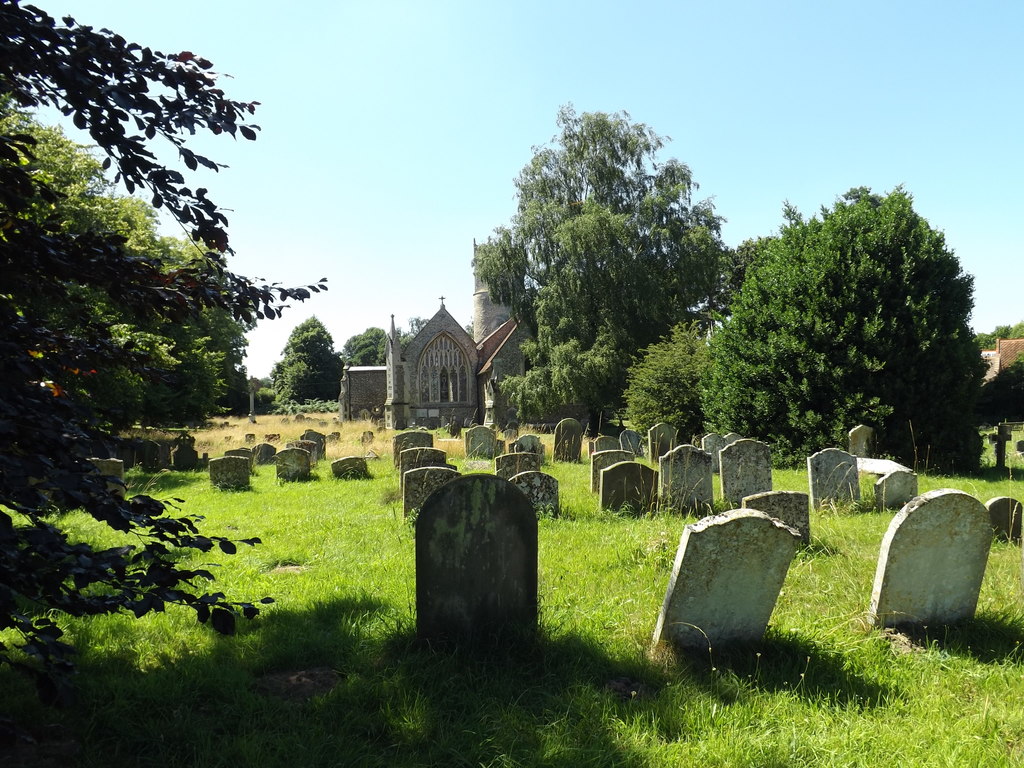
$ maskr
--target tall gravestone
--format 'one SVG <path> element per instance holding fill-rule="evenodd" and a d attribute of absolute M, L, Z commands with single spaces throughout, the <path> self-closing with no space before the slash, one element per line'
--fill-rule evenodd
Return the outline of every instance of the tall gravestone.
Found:
<path fill-rule="evenodd" d="M 875 429 L 866 425 L 857 425 L 848 431 L 848 443 L 849 453 L 857 457 L 869 458 L 873 457 L 874 453 Z"/>
<path fill-rule="evenodd" d="M 720 467 L 719 477 L 722 496 L 731 507 L 738 507 L 744 497 L 772 490 L 772 481 L 770 447 L 763 442 L 751 439 L 740 439 L 725 446 L 719 451 Z"/>
<path fill-rule="evenodd" d="M 661 422 L 651 427 L 648 431 L 647 436 L 647 453 L 653 463 L 658 461 L 660 457 L 672 450 L 676 446 L 677 432 L 676 428 L 668 424 Z"/>
<path fill-rule="evenodd" d="M 445 484 L 425 501 L 415 523 L 416 599 L 418 636 L 426 638 L 501 638 L 504 633 L 535 630 L 537 621 L 537 582 L 538 550 L 537 517 L 527 497 L 508 481 L 490 475 L 467 475 Z"/>
<path fill-rule="evenodd" d="M 631 461 L 615 463 L 600 472 L 600 508 L 611 510 L 628 510 L 636 514 L 645 514 L 657 506 L 658 472 L 647 465 Z"/>
<path fill-rule="evenodd" d="M 806 544 L 810 542 L 809 498 L 807 493 L 791 491 L 769 491 L 744 497 L 742 504 L 742 509 L 754 509 L 765 513 L 770 517 L 777 519 L 799 532 L 802 542 Z"/>
<path fill-rule="evenodd" d="M 526 495 L 534 509 L 539 512 L 547 512 L 553 516 L 558 516 L 560 510 L 559 487 L 557 479 L 547 474 L 537 471 L 528 471 L 513 476 L 509 481 Z"/>
<path fill-rule="evenodd" d="M 877 511 L 888 509 L 900 509 L 912 499 L 918 495 L 918 476 L 909 469 L 896 469 L 881 476 L 874 482 L 874 491 Z"/>
<path fill-rule="evenodd" d="M 558 422 L 555 429 L 553 457 L 555 461 L 575 463 L 580 461 L 582 444 L 583 427 L 578 420 L 571 418 L 565 418 Z"/>
<path fill-rule="evenodd" d="M 403 510 L 406 517 L 412 512 L 421 508 L 429 495 L 445 484 L 460 476 L 459 472 L 446 466 L 423 466 L 408 470 L 402 477 Z"/>
<path fill-rule="evenodd" d="M 975 612 L 993 535 L 989 513 L 980 501 L 961 491 L 944 489 L 925 493 L 912 500 L 894 517 L 882 541 L 868 615 L 873 625 L 888 627 L 945 624 L 971 618 Z"/>
<path fill-rule="evenodd" d="M 275 454 L 276 474 L 278 479 L 286 481 L 303 481 L 310 479 L 311 461 L 310 451 L 300 448 L 285 448 Z"/>
<path fill-rule="evenodd" d="M 757 641 L 763 636 L 800 538 L 798 532 L 760 511 L 735 509 L 720 515 L 707 517 L 684 528 L 663 605 L 658 618 L 653 638 L 655 644 L 667 643 L 686 650 L 703 650 L 723 644 Z"/>
<path fill-rule="evenodd" d="M 623 450 L 628 451 L 639 457 L 643 457 L 643 438 L 639 433 L 631 429 L 624 429 L 619 436 L 619 447 Z"/>
<path fill-rule="evenodd" d="M 525 472 L 539 471 L 541 466 L 541 458 L 539 454 L 531 453 L 508 453 L 495 457 L 495 474 L 504 479 L 510 479 L 515 475 Z"/>
<path fill-rule="evenodd" d="M 447 453 L 442 449 L 423 447 L 404 449 L 399 458 L 399 468 L 400 488 L 404 488 L 404 482 L 406 474 L 409 470 L 425 467 L 445 467 L 447 463 Z"/>
<path fill-rule="evenodd" d="M 396 469 L 399 467 L 399 459 L 401 452 L 410 448 L 421 447 L 433 447 L 433 437 L 431 433 L 417 430 L 402 432 L 395 435 L 392 440 L 393 461 Z"/>
<path fill-rule="evenodd" d="M 719 451 L 727 445 L 723 436 L 717 433 L 709 433 L 702 438 L 701 443 L 701 448 L 712 457 L 712 472 L 717 475 L 720 471 L 719 456 Z"/>
<path fill-rule="evenodd" d="M 251 464 L 249 459 L 239 456 L 227 456 L 219 458 L 211 459 L 208 466 L 211 484 L 220 489 L 246 489 L 250 487 Z"/>
<path fill-rule="evenodd" d="M 1021 541 L 1022 525 L 1022 503 L 1016 499 L 1004 496 L 990 499 L 985 505 L 990 517 L 991 524 L 996 536 L 1002 540 L 1006 540 L 1018 543 Z"/>
<path fill-rule="evenodd" d="M 590 488 L 591 492 L 599 492 L 600 488 L 600 474 L 602 470 L 617 463 L 630 461 L 634 461 L 636 457 L 633 453 L 625 450 L 609 450 L 597 452 L 591 455 Z"/>
<path fill-rule="evenodd" d="M 677 447 L 662 455 L 659 461 L 659 496 L 661 505 L 673 510 L 699 512 L 702 516 L 713 505 L 714 493 L 711 455 L 693 445 L 685 444 Z"/>
<path fill-rule="evenodd" d="M 474 426 L 463 432 L 466 458 L 480 458 L 493 459 L 497 454 L 498 441 L 496 433 L 490 428 L 483 426 Z"/>
<path fill-rule="evenodd" d="M 827 503 L 859 500 L 860 494 L 857 457 L 838 448 L 829 448 L 818 452 L 807 458 L 807 467 L 811 506 L 817 510 Z"/>

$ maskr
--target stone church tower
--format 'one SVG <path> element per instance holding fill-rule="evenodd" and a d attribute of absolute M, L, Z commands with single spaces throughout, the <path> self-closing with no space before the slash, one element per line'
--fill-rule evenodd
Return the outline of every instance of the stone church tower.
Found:
<path fill-rule="evenodd" d="M 472 267 L 474 279 L 473 312 L 473 338 L 477 345 L 510 319 L 511 313 L 508 307 L 493 302 L 490 296 L 488 286 L 482 280 L 478 273 L 476 259 L 477 244 L 474 238 L 473 246 L 474 252 Z"/>

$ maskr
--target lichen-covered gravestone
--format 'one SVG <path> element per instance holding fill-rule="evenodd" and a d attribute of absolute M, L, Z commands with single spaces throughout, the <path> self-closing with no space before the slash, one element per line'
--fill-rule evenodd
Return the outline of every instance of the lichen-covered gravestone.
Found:
<path fill-rule="evenodd" d="M 265 465 L 273 462 L 275 456 L 277 451 L 276 447 L 268 442 L 256 444 L 253 449 L 253 455 L 254 463 L 258 465 Z"/>
<path fill-rule="evenodd" d="M 275 457 L 277 478 L 286 481 L 301 481 L 308 480 L 310 476 L 311 459 L 310 452 L 301 448 L 287 448 L 278 452 Z"/>
<path fill-rule="evenodd" d="M 619 449 L 600 451 L 591 455 L 590 492 L 599 492 L 600 488 L 600 474 L 602 470 L 615 464 L 622 462 L 631 462 L 635 460 L 635 455 L 629 451 Z"/>
<path fill-rule="evenodd" d="M 580 461 L 582 442 L 583 427 L 578 420 L 571 418 L 565 418 L 558 422 L 555 429 L 553 457 L 554 461 L 575 463 Z"/>
<path fill-rule="evenodd" d="M 411 448 L 403 450 L 399 458 L 399 467 L 400 489 L 404 487 L 405 474 L 410 470 L 425 467 L 445 467 L 448 461 L 447 452 L 441 449 L 424 447 L 420 448 Z"/>
<path fill-rule="evenodd" d="M 250 487 L 251 464 L 250 459 L 240 456 L 227 456 L 219 458 L 211 459 L 208 466 L 211 484 L 220 489 L 246 489 Z"/>
<path fill-rule="evenodd" d="M 710 454 L 690 444 L 675 447 L 659 458 L 659 498 L 662 506 L 678 511 L 695 511 L 702 515 L 709 511 L 713 503 L 713 484 L 712 461 Z"/>
<path fill-rule="evenodd" d="M 744 497 L 772 490 L 772 481 L 770 449 L 766 443 L 751 439 L 740 439 L 725 446 L 719 451 L 720 469 L 719 476 L 722 496 L 731 507 L 738 507 Z"/>
<path fill-rule="evenodd" d="M 857 456 L 836 448 L 829 448 L 818 452 L 807 458 L 807 467 L 811 506 L 817 510 L 827 503 L 859 500 L 860 494 Z"/>
<path fill-rule="evenodd" d="M 875 437 L 875 430 L 867 425 L 857 425 L 848 431 L 848 443 L 849 453 L 857 457 L 870 458 L 873 456 L 873 449 Z"/>
<path fill-rule="evenodd" d="M 515 475 L 525 472 L 539 471 L 541 466 L 541 458 L 539 454 L 531 453 L 509 453 L 495 457 L 495 474 L 505 479 L 510 479 Z"/>
<path fill-rule="evenodd" d="M 619 447 L 623 450 L 628 451 L 639 457 L 643 457 L 643 438 L 639 433 L 631 429 L 624 429 L 619 436 Z"/>
<path fill-rule="evenodd" d="M 466 458 L 480 458 L 493 459 L 497 452 L 497 437 L 495 432 L 488 427 L 480 426 L 475 426 L 463 432 Z"/>
<path fill-rule="evenodd" d="M 890 627 L 945 624 L 971 618 L 976 608 L 993 534 L 988 511 L 980 501 L 961 491 L 942 489 L 920 495 L 907 504 L 893 519 L 882 541 L 868 615 L 873 625 Z"/>
<path fill-rule="evenodd" d="M 300 440 L 309 440 L 317 443 L 318 450 L 317 457 L 326 457 L 326 446 L 327 440 L 326 435 L 315 430 L 309 429 L 304 432 L 300 438 Z"/>
<path fill-rule="evenodd" d="M 631 461 L 615 463 L 601 471 L 599 484 L 600 492 L 600 508 L 612 510 L 628 510 L 636 514 L 647 513 L 657 505 L 658 472 L 646 465 Z"/>
<path fill-rule="evenodd" d="M 521 436 L 509 445 L 510 451 L 515 452 L 537 453 L 543 460 L 545 449 L 540 437 L 534 434 L 527 434 Z"/>
<path fill-rule="evenodd" d="M 652 461 L 658 461 L 661 457 L 673 449 L 676 445 L 677 433 L 676 428 L 668 424 L 661 422 L 651 427 L 648 431 L 647 436 L 648 455 Z"/>
<path fill-rule="evenodd" d="M 401 452 L 408 449 L 418 447 L 433 447 L 433 437 L 431 433 L 417 430 L 402 432 L 395 435 L 392 440 L 393 460 L 396 470 L 399 466 L 399 461 Z"/>
<path fill-rule="evenodd" d="M 320 451 L 320 446 L 318 442 L 309 440 L 299 440 L 286 443 L 286 448 L 297 448 L 307 451 L 310 455 L 310 465 L 318 463 L 321 456 Z"/>
<path fill-rule="evenodd" d="M 876 508 L 880 511 L 887 509 L 900 509 L 918 494 L 918 479 L 916 474 L 908 469 L 896 469 L 881 476 L 874 482 L 874 489 Z"/>
<path fill-rule="evenodd" d="M 991 524 L 996 536 L 1005 541 L 1020 542 L 1022 530 L 1022 507 L 1021 502 L 1011 497 L 1002 496 L 990 499 L 985 505 L 989 513 Z"/>
<path fill-rule="evenodd" d="M 663 605 L 658 618 L 653 638 L 655 645 L 667 643 L 686 650 L 703 650 L 723 644 L 757 641 L 763 636 L 800 538 L 797 531 L 757 510 L 734 509 L 721 515 L 707 517 L 684 528 Z"/>
<path fill-rule="evenodd" d="M 499 640 L 506 634 L 518 635 L 519 631 L 534 631 L 537 620 L 537 517 L 527 497 L 508 481 L 489 475 L 469 475 L 452 480 L 429 496 L 415 522 L 416 600 L 418 636 L 425 638 L 490 638 Z"/>
<path fill-rule="evenodd" d="M 765 513 L 770 517 L 777 519 L 799 532 L 802 542 L 806 544 L 810 542 L 809 499 L 808 494 L 794 491 L 769 491 L 744 497 L 741 508 L 748 509 L 754 509 Z"/>
<path fill-rule="evenodd" d="M 513 476 L 509 481 L 525 494 L 536 511 L 545 512 L 557 517 L 560 511 L 559 492 L 559 485 L 557 479 L 547 474 L 537 471 L 528 471 Z"/>
<path fill-rule="evenodd" d="M 402 477 L 403 509 L 405 517 L 415 510 L 420 509 L 430 494 L 445 484 L 460 476 L 457 470 L 443 466 L 423 466 L 407 470 Z"/>
<path fill-rule="evenodd" d="M 331 462 L 331 468 L 333 476 L 340 479 L 365 479 L 370 477 L 365 457 L 359 456 L 348 456 L 339 458 Z"/>

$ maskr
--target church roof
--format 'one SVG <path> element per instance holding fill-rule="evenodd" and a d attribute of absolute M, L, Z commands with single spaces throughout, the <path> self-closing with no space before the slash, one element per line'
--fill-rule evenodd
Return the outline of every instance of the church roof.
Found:
<path fill-rule="evenodd" d="M 480 356 L 484 361 L 479 373 L 487 373 L 491 368 L 492 362 L 518 327 L 518 322 L 511 317 L 481 341 L 477 346 Z"/>

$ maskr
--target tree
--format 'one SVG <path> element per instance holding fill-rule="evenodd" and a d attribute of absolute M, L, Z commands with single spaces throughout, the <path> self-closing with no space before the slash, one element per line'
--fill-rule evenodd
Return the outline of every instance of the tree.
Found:
<path fill-rule="evenodd" d="M 1005 421 L 1024 421 L 1024 359 L 1019 359 L 982 385 L 977 405 L 978 420 L 984 423 L 995 424 Z"/>
<path fill-rule="evenodd" d="M 873 426 L 879 431 L 878 449 L 910 465 L 967 470 L 978 468 L 981 444 L 971 419 L 984 366 L 967 322 L 972 308 L 973 283 L 939 233 L 913 210 L 911 196 L 900 188 L 882 198 L 861 187 L 851 191 L 818 217 L 805 221 L 795 209 L 785 208 L 786 222 L 778 237 L 763 242 L 732 308 L 732 315 L 712 340 L 713 367 L 706 391 L 705 409 L 712 425 L 769 441 L 777 454 L 795 461 L 830 445 L 845 445 L 847 431 L 859 422 Z"/>
<path fill-rule="evenodd" d="M 1024 320 L 1014 325 L 1002 325 L 998 326 L 990 333 L 980 333 L 976 334 L 976 340 L 982 349 L 995 349 L 997 339 L 1013 339 L 1024 338 Z"/>
<path fill-rule="evenodd" d="M 701 384 L 710 359 L 706 341 L 695 324 L 682 324 L 673 328 L 669 336 L 643 350 L 639 359 L 627 372 L 627 387 L 624 394 L 628 417 L 636 430 L 644 432 L 659 421 L 674 425 L 682 436 L 699 436 L 703 434 L 704 418 L 701 400 Z"/>
<path fill-rule="evenodd" d="M 350 337 L 343 346 L 341 356 L 346 365 L 361 366 L 380 366 L 385 364 L 387 335 L 382 328 L 371 327 L 366 329 L 363 333 Z"/>
<path fill-rule="evenodd" d="M 0 660 L 35 677 L 41 696 L 53 702 L 66 697 L 73 652 L 61 639 L 63 617 L 123 612 L 139 617 L 172 605 L 186 606 L 220 632 L 232 633 L 237 615 L 253 617 L 258 607 L 202 588 L 213 576 L 203 568 L 192 569 L 183 554 L 215 548 L 234 553 L 236 542 L 202 534 L 194 517 L 180 513 L 173 503 L 140 495 L 125 500 L 110 492 L 89 458 L 116 440 L 71 383 L 118 368 L 147 377 L 162 365 L 160 349 L 120 342 L 113 327 L 92 315 L 89 301 L 102 293 L 135 323 L 186 322 L 208 309 L 219 308 L 241 323 L 280 315 L 280 300 L 305 300 L 323 284 L 294 288 L 258 284 L 227 269 L 227 220 L 204 189 L 187 188 L 183 174 L 158 162 L 150 144 L 166 139 L 188 169 L 219 166 L 185 146 L 185 137 L 197 130 L 255 139 L 257 127 L 244 124 L 256 105 L 227 99 L 208 61 L 188 52 L 168 56 L 66 18 L 61 26 L 41 10 L 9 1 L 0 3 L 0 94 L 21 108 L 56 107 L 87 132 L 128 192 L 143 191 L 190 230 L 198 252 L 188 263 L 171 266 L 147 254 L 133 254 L 126 236 L 102 228 L 71 232 L 55 213 L 60 196 L 49 179 L 33 170 L 35 137 L 0 127 L 0 321 L 0 359 L 4 372 L 0 383 Z M 102 549 L 67 537 L 53 511 L 77 508 L 125 536 L 125 546 Z M 48 311 L 57 304 L 66 307 L 55 323 Z"/>
<path fill-rule="evenodd" d="M 507 305 L 535 336 L 522 346 L 531 366 L 524 376 L 505 379 L 503 390 L 522 413 L 533 415 L 564 402 L 582 402 L 593 410 L 620 402 L 629 363 L 636 351 L 657 341 L 676 323 L 698 319 L 718 289 L 723 246 L 720 240 L 721 218 L 715 215 L 711 203 L 691 201 L 696 185 L 687 166 L 674 159 L 656 161 L 665 140 L 644 124 L 631 122 L 627 114 L 577 113 L 570 107 L 563 107 L 558 114 L 559 133 L 552 146 L 535 148 L 533 158 L 516 179 L 518 210 L 507 227 L 498 227 L 491 238 L 477 250 L 477 267 L 493 298 Z"/>
<path fill-rule="evenodd" d="M 314 316 L 297 325 L 292 332 L 282 354 L 282 359 L 275 364 L 271 373 L 279 400 L 295 403 L 300 403 L 310 400 L 338 400 L 342 370 L 342 359 L 334 350 L 332 337 L 323 324 Z"/>

